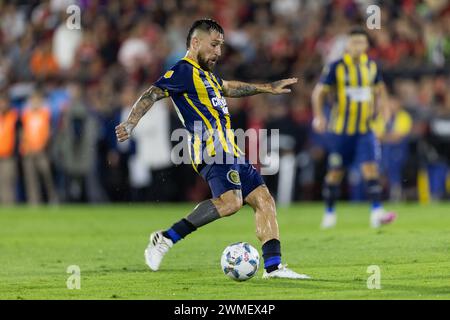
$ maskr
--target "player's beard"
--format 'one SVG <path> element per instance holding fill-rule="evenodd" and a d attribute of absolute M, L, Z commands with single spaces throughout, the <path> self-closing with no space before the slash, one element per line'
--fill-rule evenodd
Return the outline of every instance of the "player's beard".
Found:
<path fill-rule="evenodd" d="M 213 71 L 213 69 L 215 65 L 216 64 L 210 61 L 212 60 L 207 60 L 200 54 L 202 53 L 198 53 L 197 58 L 197 60 L 201 68 L 207 71 Z"/>

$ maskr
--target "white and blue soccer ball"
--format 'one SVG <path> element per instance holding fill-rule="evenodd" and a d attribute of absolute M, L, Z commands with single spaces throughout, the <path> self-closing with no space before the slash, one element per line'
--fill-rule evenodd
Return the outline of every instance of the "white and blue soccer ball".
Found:
<path fill-rule="evenodd" d="M 226 247 L 222 254 L 221 261 L 221 266 L 224 273 L 226 275 L 232 279 L 238 281 L 243 281 L 247 280 L 251 278 L 257 273 L 259 266 L 259 259 L 260 259 L 258 251 L 252 246 L 248 243 L 244 242 L 239 242 L 230 245 Z"/>

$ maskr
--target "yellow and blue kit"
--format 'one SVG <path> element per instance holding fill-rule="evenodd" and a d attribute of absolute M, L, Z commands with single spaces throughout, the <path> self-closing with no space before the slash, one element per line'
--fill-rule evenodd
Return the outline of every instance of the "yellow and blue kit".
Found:
<path fill-rule="evenodd" d="M 382 76 L 375 61 L 369 58 L 366 54 L 362 54 L 356 63 L 349 54 L 344 54 L 342 58 L 325 67 L 320 81 L 326 89 L 334 91 L 335 94 L 328 127 L 327 140 L 329 148 L 329 166 L 335 168 L 346 166 L 353 162 L 366 162 L 377 161 L 380 156 L 379 144 L 372 130 L 372 122 L 374 115 L 374 86 L 382 82 Z"/>
<path fill-rule="evenodd" d="M 178 62 L 159 79 L 153 84 L 165 92 L 166 96 L 170 96 L 179 118 L 190 134 L 190 154 L 193 167 L 209 184 L 214 198 L 231 189 L 241 189 L 244 198 L 258 186 L 265 182 L 253 166 L 243 158 L 244 154 L 236 144 L 231 126 L 231 121 L 226 100 L 223 93 L 223 80 L 213 73 L 202 69 L 195 61 L 185 57 Z M 219 155 L 215 163 L 205 163 L 205 156 L 213 157 Z"/>

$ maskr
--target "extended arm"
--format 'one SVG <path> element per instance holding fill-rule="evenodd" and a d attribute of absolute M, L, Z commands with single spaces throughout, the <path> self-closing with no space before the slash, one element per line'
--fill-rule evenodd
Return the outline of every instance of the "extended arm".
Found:
<path fill-rule="evenodd" d="M 130 113 L 126 121 L 125 121 L 120 124 L 115 128 L 116 132 L 116 136 L 119 142 L 122 142 L 130 138 L 132 130 L 135 128 L 139 121 L 153 105 L 157 101 L 165 97 L 164 91 L 158 87 L 152 86 L 146 90 L 134 104 Z"/>
<path fill-rule="evenodd" d="M 282 94 L 291 92 L 291 89 L 285 88 L 287 86 L 295 83 L 299 80 L 296 78 L 290 78 L 277 81 L 271 83 L 259 84 L 248 83 L 237 81 L 223 81 L 223 89 L 225 97 L 242 97 L 249 96 L 261 93 Z"/>

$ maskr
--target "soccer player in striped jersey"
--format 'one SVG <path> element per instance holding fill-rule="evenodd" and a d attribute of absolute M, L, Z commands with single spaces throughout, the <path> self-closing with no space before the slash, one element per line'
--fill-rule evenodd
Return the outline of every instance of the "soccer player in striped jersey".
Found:
<path fill-rule="evenodd" d="M 225 97 L 243 97 L 261 93 L 280 94 L 288 93 L 292 90 L 284 87 L 297 82 L 296 78 L 286 79 L 265 84 L 255 84 L 223 80 L 212 72 L 221 55 L 221 47 L 224 42 L 224 31 L 218 23 L 209 19 L 195 21 L 188 33 L 186 56 L 177 63 L 149 88 L 135 103 L 127 120 L 116 127 L 116 134 L 119 142 L 127 140 L 133 129 L 141 118 L 157 100 L 170 97 L 181 121 L 191 136 L 191 158 L 193 167 L 208 183 L 211 189 L 213 198 L 202 202 L 195 207 L 191 213 L 164 231 L 158 231 L 151 234 L 149 244 L 145 252 L 145 260 L 150 269 L 157 271 L 164 256 L 173 245 L 197 229 L 220 218 L 235 214 L 245 202 L 252 207 L 255 213 L 256 227 L 256 235 L 261 242 L 265 269 L 263 278 L 276 278 L 303 279 L 309 276 L 296 273 L 281 263 L 281 252 L 275 204 L 262 178 L 253 166 L 243 159 L 243 154 L 234 141 L 234 137 L 231 131 L 231 122 Z M 216 156 L 223 154 L 223 158 L 219 156 L 219 161 L 211 163 L 204 161 L 206 156 Z M 198 125 L 207 135 L 199 134 Z"/>
<path fill-rule="evenodd" d="M 354 28 L 350 33 L 346 51 L 342 58 L 325 67 L 319 83 L 314 88 L 312 97 L 314 117 L 313 122 L 313 128 L 319 133 L 327 135 L 327 143 L 329 144 L 328 169 L 325 179 L 323 194 L 326 204 L 326 208 L 321 227 L 330 228 L 335 226 L 337 219 L 335 208 L 335 202 L 339 196 L 339 191 L 345 168 L 353 162 L 358 162 L 361 166 L 362 174 L 366 184 L 368 197 L 371 202 L 370 226 L 377 228 L 394 220 L 396 216 L 393 212 L 385 212 L 381 203 L 382 189 L 379 180 L 378 162 L 380 155 L 380 147 L 371 126 L 375 111 L 380 112 L 389 112 L 385 109 L 386 92 L 380 71 L 375 61 L 369 58 L 366 53 L 369 45 L 368 36 L 364 30 L 359 28 Z M 328 93 L 333 93 L 333 104 L 329 121 L 326 119 L 323 109 L 325 98 Z"/>

